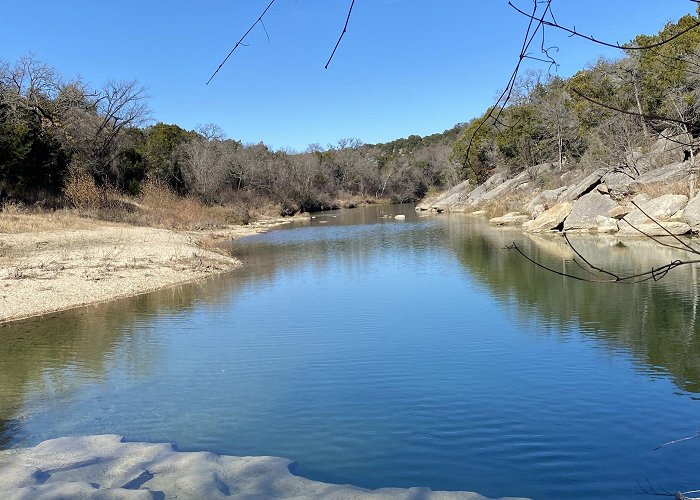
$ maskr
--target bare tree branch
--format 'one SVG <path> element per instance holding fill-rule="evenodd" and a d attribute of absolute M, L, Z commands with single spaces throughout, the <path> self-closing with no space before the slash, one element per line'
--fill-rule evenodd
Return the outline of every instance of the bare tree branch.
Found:
<path fill-rule="evenodd" d="M 244 40 L 253 29 L 258 23 L 262 24 L 262 20 L 265 15 L 272 5 L 274 4 L 275 0 L 271 0 L 270 2 L 261 14 L 253 24 L 249 28 L 231 50 L 217 68 L 211 76 L 207 82 L 207 86 L 215 76 L 237 48 L 242 45 Z M 265 29 L 263 24 L 263 26 L 267 35 L 267 30 Z M 269 41 L 269 34 L 268 39 Z"/>
<path fill-rule="evenodd" d="M 333 50 L 324 68 L 327 69 L 331 62 L 335 54 L 337 49 L 341 42 L 347 30 L 348 25 L 352 12 L 354 6 L 355 0 L 352 0 L 350 5 L 345 23 L 343 29 Z"/>
<path fill-rule="evenodd" d="M 695 435 L 678 439 L 670 441 L 659 446 L 655 448 L 655 451 L 670 445 L 676 444 L 677 443 L 695 439 L 700 438 L 700 431 L 698 431 Z M 697 491 L 693 491 L 691 492 L 686 492 L 688 493 L 692 493 Z"/>
<path fill-rule="evenodd" d="M 695 23 L 689 27 L 668 38 L 652 44 L 642 46 L 624 45 L 617 43 L 613 43 L 600 40 L 592 36 L 585 35 L 577 31 L 575 27 L 572 29 L 559 24 L 555 20 L 551 21 L 537 19 L 537 21 L 546 26 L 552 27 L 569 33 L 573 37 L 577 37 L 605 46 L 625 50 L 647 50 L 659 47 L 699 27 L 700 22 Z M 509 5 L 519 13 L 533 20 L 533 16 L 515 6 L 510 0 Z"/>

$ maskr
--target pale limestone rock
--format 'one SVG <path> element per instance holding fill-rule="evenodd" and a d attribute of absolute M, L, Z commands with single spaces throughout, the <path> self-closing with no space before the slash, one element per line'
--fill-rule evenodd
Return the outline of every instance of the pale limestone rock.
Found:
<path fill-rule="evenodd" d="M 602 216 L 607 217 L 609 210 L 618 205 L 607 195 L 602 194 L 595 189 L 587 194 L 582 196 L 573 203 L 571 211 L 564 222 L 563 231 L 578 230 L 593 230 L 599 228 L 595 217 Z"/>
<path fill-rule="evenodd" d="M 647 215 L 658 221 L 671 220 L 677 214 L 684 209 L 688 202 L 688 197 L 684 195 L 679 195 L 667 194 L 645 201 L 640 201 L 644 198 L 639 197 L 635 197 L 634 201 L 641 209 L 637 208 L 633 209 L 624 219 L 631 224 L 635 225 L 639 223 L 651 222 Z"/>
<path fill-rule="evenodd" d="M 681 235 L 688 234 L 691 230 L 690 226 L 684 222 L 676 221 L 667 221 L 659 222 L 663 228 L 653 222 L 645 222 L 634 224 L 634 228 L 624 219 L 618 222 L 620 233 L 627 235 L 646 236 L 666 236 L 670 233 L 674 235 Z"/>
<path fill-rule="evenodd" d="M 540 216 L 533 220 L 528 221 L 523 224 L 523 229 L 530 232 L 546 232 L 557 228 L 562 224 L 571 211 L 572 207 L 571 203 L 563 202 L 555 205 L 541 214 Z"/>
<path fill-rule="evenodd" d="M 592 189 L 593 188 L 600 183 L 601 179 L 607 172 L 607 168 L 600 168 L 590 174 L 580 181 L 566 189 L 559 197 L 559 202 L 570 202 L 575 200 Z"/>
<path fill-rule="evenodd" d="M 526 215 L 522 214 L 518 212 L 512 212 L 505 215 L 498 217 L 493 218 L 488 221 L 493 225 L 508 226 L 515 226 L 520 225 L 530 219 L 530 217 Z"/>
<path fill-rule="evenodd" d="M 694 231 L 700 230 L 700 195 L 697 195 L 690 200 L 686 206 L 684 210 L 684 217 L 685 221 L 689 224 Z"/>
<path fill-rule="evenodd" d="M 52 439 L 31 448 L 0 452 L 0 498 L 41 500 L 82 498 L 103 499 L 207 498 L 259 499 L 288 498 L 307 499 L 368 500 L 419 499 L 432 500 L 488 500 L 479 494 L 468 492 L 448 492 L 432 491 L 427 488 L 388 488 L 368 490 L 348 485 L 337 485 L 318 482 L 293 475 L 288 468 L 292 462 L 284 458 L 222 456 L 206 452 L 177 452 L 171 444 L 125 443 L 119 435 L 103 435 Z"/>
<path fill-rule="evenodd" d="M 633 210 L 629 207 L 623 206 L 616 206 L 608 211 L 608 216 L 611 218 L 618 219 L 618 220 L 623 218 Z"/>
<path fill-rule="evenodd" d="M 597 216 L 595 221 L 597 226 L 597 232 L 602 233 L 614 233 L 619 230 L 618 223 L 617 219 L 603 216 Z"/>

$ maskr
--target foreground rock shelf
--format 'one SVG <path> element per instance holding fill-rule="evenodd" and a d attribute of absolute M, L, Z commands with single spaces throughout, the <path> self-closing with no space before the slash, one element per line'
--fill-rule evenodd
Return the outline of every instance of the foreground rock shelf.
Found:
<path fill-rule="evenodd" d="M 484 496 L 469 492 L 434 492 L 426 488 L 364 490 L 355 486 L 327 484 L 292 475 L 289 469 L 292 462 L 283 458 L 222 456 L 207 452 L 178 452 L 172 444 L 127 443 L 118 435 L 99 435 L 61 438 L 46 441 L 32 448 L 0 451 L 0 499 L 53 499 L 66 498 L 123 499 L 201 498 L 264 499 L 284 498 L 309 499 L 340 499 L 377 500 L 383 499 L 460 500 L 486 500 Z"/>

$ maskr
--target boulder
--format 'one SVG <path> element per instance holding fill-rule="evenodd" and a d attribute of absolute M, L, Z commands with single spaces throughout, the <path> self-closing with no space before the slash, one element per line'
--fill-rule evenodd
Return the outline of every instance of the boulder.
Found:
<path fill-rule="evenodd" d="M 546 163 L 539 164 L 529 168 L 530 173 L 533 178 L 544 175 L 548 174 L 556 168 L 558 168 L 558 164 L 550 163 L 548 162 Z"/>
<path fill-rule="evenodd" d="M 543 213 L 546 209 L 545 205 L 539 204 L 528 209 L 530 213 L 532 218 L 536 218 Z M 527 206 L 530 207 L 530 205 Z"/>
<path fill-rule="evenodd" d="M 690 226 L 679 219 L 682 217 L 682 211 L 689 201 L 685 195 L 672 195 L 668 194 L 652 199 L 645 196 L 637 196 L 634 200 L 639 208 L 635 208 L 623 218 L 619 225 L 621 233 L 630 234 L 640 234 L 635 227 L 651 235 L 662 234 L 668 234 L 663 230 L 654 221 L 661 223 L 674 234 L 685 234 L 690 231 Z"/>
<path fill-rule="evenodd" d="M 625 218 L 618 223 L 620 233 L 628 235 L 646 236 L 667 236 L 669 233 L 675 235 L 681 235 L 688 234 L 691 230 L 690 226 L 684 222 L 678 221 L 669 221 L 659 222 L 663 228 L 657 224 L 652 222 L 647 222 L 634 224 L 634 228 L 625 222 Z"/>
<path fill-rule="evenodd" d="M 595 222 L 597 226 L 597 232 L 602 233 L 614 233 L 619 230 L 618 223 L 616 219 L 600 215 L 596 217 Z"/>
<path fill-rule="evenodd" d="M 689 224 L 692 230 L 697 232 L 700 228 L 700 195 L 697 195 L 690 200 L 686 206 L 683 213 L 685 221 Z"/>
<path fill-rule="evenodd" d="M 600 183 L 601 179 L 608 171 L 606 168 L 600 168 L 587 176 L 583 179 L 567 188 L 559 197 L 559 202 L 572 202 L 588 192 Z"/>
<path fill-rule="evenodd" d="M 524 171 L 519 174 L 515 177 L 504 181 L 478 196 L 474 196 L 474 192 L 469 198 L 469 202 L 471 205 L 475 205 L 493 200 L 494 199 L 516 189 L 530 180 L 530 176 L 528 172 Z"/>
<path fill-rule="evenodd" d="M 465 180 L 443 193 L 437 195 L 424 198 L 421 202 L 416 205 L 416 210 L 421 211 L 426 211 L 428 210 L 440 212 L 451 209 L 451 208 L 462 200 L 467 198 L 471 190 L 471 185 L 469 181 Z"/>
<path fill-rule="evenodd" d="M 489 220 L 489 223 L 496 225 L 503 226 L 513 226 L 520 225 L 530 219 L 530 217 L 526 215 L 522 214 L 518 212 L 512 212 L 505 215 L 498 217 L 493 218 Z"/>
<path fill-rule="evenodd" d="M 632 224 L 651 222 L 647 215 L 659 221 L 669 220 L 673 218 L 688 204 L 688 197 L 684 195 L 679 195 L 667 194 L 656 198 L 644 201 L 643 197 L 635 197 L 634 202 L 642 209 L 635 208 L 623 219 Z"/>
<path fill-rule="evenodd" d="M 690 173 L 690 166 L 688 162 L 679 162 L 670 164 L 648 171 L 636 179 L 636 183 L 643 185 L 654 184 L 662 182 L 670 182 L 687 179 Z"/>
<path fill-rule="evenodd" d="M 609 210 L 617 206 L 617 203 L 610 198 L 610 196 L 602 194 L 596 190 L 594 190 L 584 195 L 574 202 L 570 213 L 565 220 L 563 229 L 566 231 L 573 230 L 592 230 L 597 229 L 599 225 L 595 218 L 599 216 L 608 217 Z"/>
<path fill-rule="evenodd" d="M 545 232 L 553 230 L 562 225 L 564 221 L 571 211 L 572 207 L 571 203 L 563 202 L 555 205 L 541 214 L 536 219 L 525 222 L 522 226 L 524 230 L 531 232 Z"/>
<path fill-rule="evenodd" d="M 543 191 L 533 198 L 526 208 L 527 211 L 534 215 L 534 208 L 539 205 L 543 205 L 545 209 L 549 208 L 557 203 L 558 196 L 568 188 L 564 187 L 561 187 L 556 189 Z"/>
<path fill-rule="evenodd" d="M 498 185 L 506 181 L 507 177 L 506 172 L 498 172 L 490 177 L 480 185 L 473 190 L 469 195 L 469 201 L 480 198 L 484 194 Z"/>
<path fill-rule="evenodd" d="M 618 220 L 623 218 L 633 210 L 629 207 L 623 206 L 616 206 L 608 211 L 608 217 Z"/>
<path fill-rule="evenodd" d="M 637 185 L 636 180 L 637 174 L 630 170 L 621 168 L 608 172 L 602 177 L 601 182 L 605 184 L 611 196 L 619 198 L 620 197 L 628 195 L 634 191 Z"/>

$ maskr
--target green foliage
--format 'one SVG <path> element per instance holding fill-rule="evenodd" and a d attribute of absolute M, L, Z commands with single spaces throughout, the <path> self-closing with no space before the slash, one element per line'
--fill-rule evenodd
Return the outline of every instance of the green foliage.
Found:
<path fill-rule="evenodd" d="M 0 120 L 0 197 L 9 196 L 36 201 L 39 197 L 49 194 L 56 195 L 60 192 L 64 176 L 67 170 L 67 159 L 56 140 L 49 135 L 25 123 L 8 120 Z"/>
<path fill-rule="evenodd" d="M 496 165 L 495 158 L 495 140 L 497 132 L 491 118 L 487 119 L 490 109 L 483 116 L 468 123 L 454 144 L 452 150 L 451 159 L 461 164 L 463 177 L 469 179 L 472 183 L 480 184 L 487 179 L 489 174 Z"/>
<path fill-rule="evenodd" d="M 184 190 L 182 170 L 177 154 L 177 148 L 186 141 L 197 137 L 197 133 L 187 131 L 178 126 L 159 122 L 145 130 L 145 140 L 139 149 L 148 166 L 148 175 L 165 182 L 180 192 Z"/>

